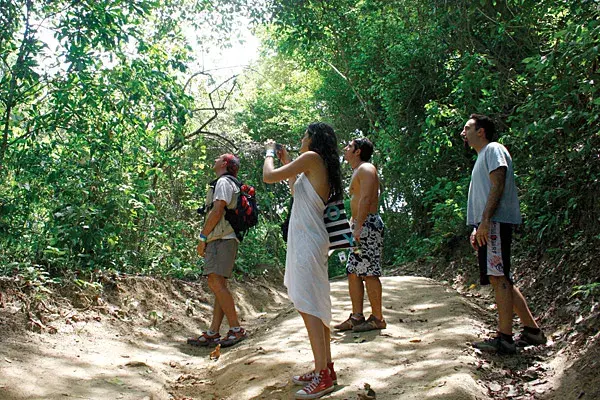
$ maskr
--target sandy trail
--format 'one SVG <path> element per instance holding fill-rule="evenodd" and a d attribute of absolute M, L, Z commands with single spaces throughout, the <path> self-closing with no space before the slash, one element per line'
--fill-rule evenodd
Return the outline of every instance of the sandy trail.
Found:
<path fill-rule="evenodd" d="M 64 399 L 73 398 L 96 399 L 290 399 L 298 388 L 289 381 L 290 375 L 308 371 L 312 366 L 312 357 L 306 333 L 299 315 L 290 305 L 284 303 L 277 314 L 241 312 L 251 333 L 249 339 L 230 349 L 224 349 L 218 362 L 209 360 L 209 350 L 187 346 L 184 339 L 190 332 L 184 330 L 166 335 L 163 328 L 137 327 L 130 332 L 122 332 L 104 321 L 92 321 L 71 332 L 63 332 L 53 335 L 29 333 L 2 341 L 0 349 L 0 399 Z M 477 361 L 467 343 L 477 338 L 484 329 L 476 309 L 454 291 L 429 279 L 413 277 L 382 277 L 384 313 L 388 323 L 388 329 L 359 334 L 335 332 L 332 336 L 332 352 L 340 384 L 328 399 L 355 399 L 366 382 L 377 392 L 377 399 L 487 399 L 484 388 L 477 384 Z M 333 318 L 336 323 L 346 318 L 351 310 L 346 280 L 332 281 Z M 369 315 L 368 301 L 364 310 Z"/>

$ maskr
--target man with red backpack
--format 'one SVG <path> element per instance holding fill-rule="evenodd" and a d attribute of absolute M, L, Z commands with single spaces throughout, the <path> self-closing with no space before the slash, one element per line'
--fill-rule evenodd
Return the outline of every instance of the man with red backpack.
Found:
<path fill-rule="evenodd" d="M 231 346 L 248 337 L 246 331 L 240 326 L 233 298 L 227 286 L 227 280 L 232 274 L 239 244 L 238 235 L 226 218 L 227 210 L 235 210 L 238 205 L 238 199 L 242 194 L 236 178 L 240 165 L 239 159 L 231 154 L 224 154 L 215 159 L 213 170 L 218 178 L 210 184 L 206 200 L 206 207 L 208 211 L 203 228 L 199 236 L 200 241 L 197 247 L 197 251 L 200 256 L 205 258 L 205 262 L 203 275 L 208 276 L 208 286 L 215 296 L 215 300 L 212 321 L 209 329 L 196 338 L 187 339 L 188 344 L 199 346 L 215 346 L 220 343 L 222 347 Z M 221 338 L 219 331 L 224 317 L 227 318 L 230 328 L 225 337 Z"/>

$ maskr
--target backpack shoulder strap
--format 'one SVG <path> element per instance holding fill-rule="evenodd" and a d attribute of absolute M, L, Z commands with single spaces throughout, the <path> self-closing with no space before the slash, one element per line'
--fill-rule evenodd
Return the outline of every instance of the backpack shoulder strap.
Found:
<path fill-rule="evenodd" d="M 229 174 L 224 174 L 219 178 L 224 177 L 228 179 L 235 184 L 239 188 L 241 188 L 242 184 L 237 178 Z"/>
<path fill-rule="evenodd" d="M 219 178 L 215 179 L 209 182 L 208 186 L 212 188 L 214 191 L 214 189 Z"/>

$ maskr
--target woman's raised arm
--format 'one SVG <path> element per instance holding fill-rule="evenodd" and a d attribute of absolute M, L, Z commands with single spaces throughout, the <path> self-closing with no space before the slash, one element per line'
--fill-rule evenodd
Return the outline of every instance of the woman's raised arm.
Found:
<path fill-rule="evenodd" d="M 301 173 L 310 171 L 315 164 L 320 160 L 320 156 L 316 153 L 312 151 L 307 151 L 291 162 L 278 168 L 274 168 L 274 157 L 266 157 L 263 167 L 263 179 L 265 183 L 276 183 L 290 178 L 294 178 Z"/>

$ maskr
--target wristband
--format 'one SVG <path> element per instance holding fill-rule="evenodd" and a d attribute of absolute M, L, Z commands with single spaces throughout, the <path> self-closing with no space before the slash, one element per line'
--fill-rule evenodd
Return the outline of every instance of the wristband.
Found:
<path fill-rule="evenodd" d="M 272 149 L 267 149 L 266 152 L 265 157 L 275 157 L 275 151 Z"/>
<path fill-rule="evenodd" d="M 200 233 L 199 238 L 199 240 L 203 242 L 207 242 L 207 236 L 203 235 L 205 234 Z"/>

